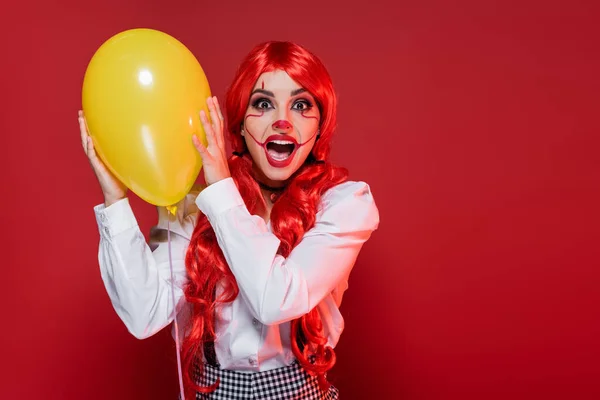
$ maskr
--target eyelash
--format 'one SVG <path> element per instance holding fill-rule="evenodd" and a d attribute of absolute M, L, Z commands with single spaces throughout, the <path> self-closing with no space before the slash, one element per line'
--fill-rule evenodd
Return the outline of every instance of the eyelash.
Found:
<path fill-rule="evenodd" d="M 305 106 L 306 107 L 299 111 L 305 111 L 310 110 L 313 106 L 311 102 L 306 99 L 300 99 L 294 103 L 292 107 L 293 107 L 297 104 L 303 103 Z"/>
<path fill-rule="evenodd" d="M 272 108 L 274 108 L 271 101 L 267 98 L 260 97 L 262 98 L 258 98 L 252 102 L 252 106 L 256 109 L 261 110 Z M 299 111 L 306 111 L 312 108 L 314 106 L 313 105 L 309 100 L 305 99 L 300 99 L 296 101 L 295 101 L 291 108 L 293 108 Z M 303 109 L 299 109 L 295 108 L 296 105 L 301 103 L 305 105 Z M 264 102 L 268 103 L 269 107 L 259 107 L 259 105 Z"/>
<path fill-rule="evenodd" d="M 264 102 L 268 103 L 270 109 L 272 106 L 271 102 L 269 99 L 263 98 L 258 98 L 252 102 L 252 106 L 257 109 L 262 110 L 260 109 L 265 109 L 265 107 L 259 107 L 260 104 Z"/>

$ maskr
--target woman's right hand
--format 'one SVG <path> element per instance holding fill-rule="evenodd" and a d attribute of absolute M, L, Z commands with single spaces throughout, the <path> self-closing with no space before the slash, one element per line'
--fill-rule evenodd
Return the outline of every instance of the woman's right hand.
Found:
<path fill-rule="evenodd" d="M 121 199 L 125 198 L 127 193 L 127 187 L 113 175 L 96 154 L 91 136 L 89 134 L 83 111 L 79 111 L 79 123 L 82 145 L 86 155 L 99 182 L 104 196 L 105 204 L 105 208 Z"/>

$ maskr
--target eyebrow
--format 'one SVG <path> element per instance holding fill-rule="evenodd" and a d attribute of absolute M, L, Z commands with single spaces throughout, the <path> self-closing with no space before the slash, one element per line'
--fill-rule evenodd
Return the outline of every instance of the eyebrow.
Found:
<path fill-rule="evenodd" d="M 256 93 L 261 93 L 271 97 L 275 97 L 273 92 L 258 88 L 251 93 L 251 95 L 252 95 Z"/>
<path fill-rule="evenodd" d="M 302 88 L 298 88 L 300 89 L 297 89 L 291 92 L 291 96 L 295 96 L 301 93 L 307 92 L 306 91 L 306 89 Z"/>
<path fill-rule="evenodd" d="M 250 94 L 252 95 L 256 93 L 261 93 L 270 97 L 275 97 L 274 93 L 270 91 L 259 88 L 257 88 Z M 295 96 L 302 93 L 306 92 L 306 89 L 302 88 L 301 88 L 294 90 L 291 92 L 291 96 Z"/>

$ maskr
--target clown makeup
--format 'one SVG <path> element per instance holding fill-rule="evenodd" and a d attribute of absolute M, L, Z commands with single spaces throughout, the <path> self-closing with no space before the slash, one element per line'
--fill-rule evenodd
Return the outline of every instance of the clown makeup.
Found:
<path fill-rule="evenodd" d="M 313 96 L 289 77 L 287 73 L 280 70 L 264 73 L 259 77 L 252 91 L 244 119 L 243 134 L 248 149 L 253 159 L 256 173 L 263 183 L 273 186 L 282 186 L 290 176 L 299 169 L 310 153 L 314 145 L 319 127 L 320 116 L 319 109 Z"/>

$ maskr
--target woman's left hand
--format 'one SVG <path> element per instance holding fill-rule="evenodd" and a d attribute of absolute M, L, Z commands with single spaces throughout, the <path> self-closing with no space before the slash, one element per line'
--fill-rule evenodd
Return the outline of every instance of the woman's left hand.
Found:
<path fill-rule="evenodd" d="M 210 115 L 211 124 L 204 111 L 200 111 L 200 117 L 206 135 L 207 143 L 206 147 L 202 144 L 196 135 L 191 138 L 202 159 L 205 181 L 208 186 L 231 176 L 225 152 L 225 148 L 223 130 L 224 123 L 222 114 L 216 97 L 211 97 L 207 99 L 207 103 Z"/>

